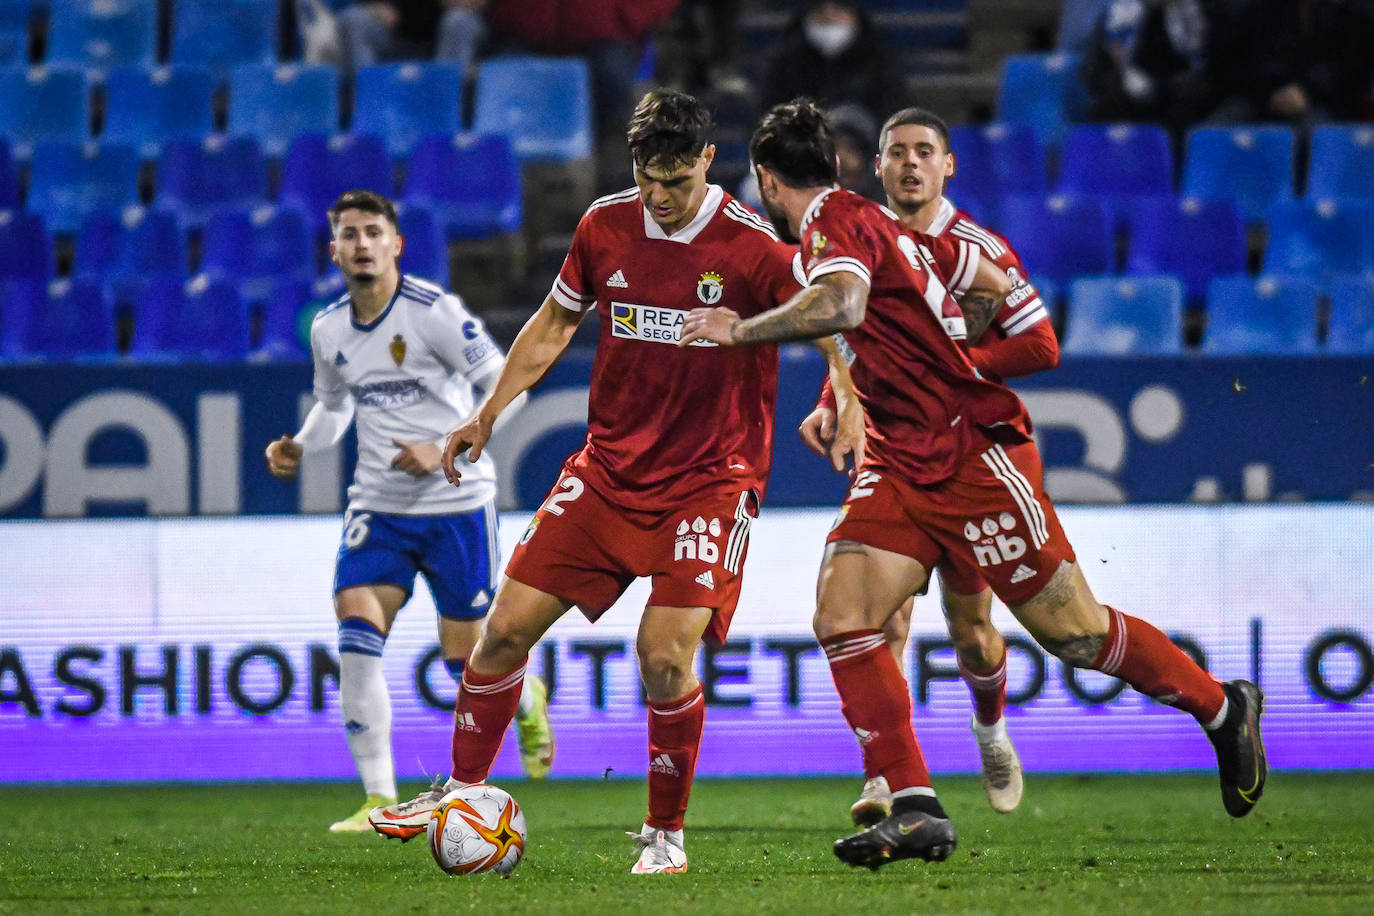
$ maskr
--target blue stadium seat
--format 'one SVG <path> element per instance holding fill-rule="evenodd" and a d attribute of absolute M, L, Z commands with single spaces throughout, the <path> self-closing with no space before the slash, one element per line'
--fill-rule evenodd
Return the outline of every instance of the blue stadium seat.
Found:
<path fill-rule="evenodd" d="M 0 209 L 5 209 L 17 207 L 19 203 L 19 183 L 18 170 L 8 141 L 0 136 Z"/>
<path fill-rule="evenodd" d="M 1184 162 L 1181 195 L 1212 199 L 1231 199 L 1243 217 L 1247 221 L 1261 221 L 1273 202 L 1294 197 L 1293 164 L 1294 138 L 1291 128 L 1284 126 L 1244 125 L 1236 127 L 1201 127 L 1189 131 Z"/>
<path fill-rule="evenodd" d="M 983 126 L 967 125 L 950 128 L 950 144 L 956 158 L 956 171 L 949 189 L 952 194 L 970 194 L 990 203 L 1009 195 L 1044 193 L 1047 187 L 1047 154 L 1039 134 L 1033 126 L 1018 123 L 995 122 Z"/>
<path fill-rule="evenodd" d="M 1192 305 L 1202 305 L 1209 281 L 1216 276 L 1242 273 L 1246 270 L 1247 254 L 1244 225 L 1232 201 L 1186 197 L 1162 199 L 1127 211 L 1129 242 L 1124 272 L 1134 275 L 1174 274 L 1183 280 L 1186 299 Z"/>
<path fill-rule="evenodd" d="M 18 158 L 27 159 L 31 153 L 33 142 L 44 139 L 82 141 L 89 138 L 90 118 L 90 104 L 87 78 L 83 70 L 60 67 L 29 67 L 13 65 L 0 68 L 0 123 Z"/>
<path fill-rule="evenodd" d="M 27 346 L 28 329 L 38 318 L 46 307 L 45 282 L 29 278 L 0 278 L 0 363 L 10 360 L 25 360 L 35 358 Z"/>
<path fill-rule="evenodd" d="M 303 312 L 308 308 L 312 317 L 315 312 L 313 285 L 311 278 L 285 277 L 273 281 L 261 302 L 248 302 L 250 318 L 253 334 L 249 359 L 256 362 L 277 361 L 299 361 L 309 359 L 309 322 Z"/>
<path fill-rule="evenodd" d="M 1202 351 L 1215 355 L 1270 355 L 1309 354 L 1317 352 L 1316 311 L 1320 289 L 1313 281 L 1300 277 L 1266 274 L 1253 279 L 1247 276 L 1217 277 L 1209 285 L 1206 303 L 1208 319 Z"/>
<path fill-rule="evenodd" d="M 276 279 L 293 276 L 309 279 L 316 274 L 316 266 L 312 237 L 304 215 L 295 208 L 266 204 L 252 208 L 226 207 L 215 211 L 206 222 L 202 242 L 203 259 L 202 268 L 208 274 L 235 283 L 245 302 L 261 303 Z"/>
<path fill-rule="evenodd" d="M 115 307 L 132 311 L 133 325 L 131 355 L 150 360 L 187 360 L 199 362 L 241 361 L 249 350 L 249 328 L 247 312 L 234 286 L 228 282 L 200 274 L 186 281 L 164 276 L 134 278 L 118 285 L 115 294 Z"/>
<path fill-rule="evenodd" d="M 458 134 L 451 136 L 429 136 L 416 145 L 410 161 L 405 198 L 431 210 L 439 221 L 447 240 L 481 239 L 518 230 L 522 217 L 521 201 L 522 191 L 520 172 L 509 141 L 501 135 Z"/>
<path fill-rule="evenodd" d="M 350 128 L 353 133 L 375 135 L 383 138 L 391 155 L 399 159 L 408 156 L 415 143 L 425 134 L 438 133 L 452 134 L 461 130 L 463 74 L 453 65 L 434 62 L 408 62 L 400 64 L 358 68 L 355 87 L 356 97 Z"/>
<path fill-rule="evenodd" d="M 99 283 L 89 279 L 60 279 L 47 284 L 30 281 L 8 281 L 4 286 L 23 285 L 24 291 L 0 291 L 0 308 L 4 315 L 4 326 L 0 333 L 6 353 L 12 357 L 61 361 L 113 357 L 116 353 L 116 332 L 114 311 Z M 27 308 L 29 312 L 21 317 L 19 308 Z"/>
<path fill-rule="evenodd" d="M 183 281 L 188 275 L 188 244 L 186 231 L 177 214 L 170 210 L 130 206 L 119 212 L 97 212 L 88 217 L 76 237 L 73 274 L 80 277 L 109 278 L 166 274 Z"/>
<path fill-rule="evenodd" d="M 49 0 L 46 59 L 50 63 L 72 64 L 102 73 L 119 66 L 155 64 L 157 49 L 157 0 Z"/>
<path fill-rule="evenodd" d="M 1311 137 L 1311 151 L 1308 174 L 1307 193 L 1308 198 L 1363 198 L 1374 201 L 1374 125 L 1362 124 L 1358 125 L 1325 125 L 1314 128 Z"/>
<path fill-rule="evenodd" d="M 1109 209 L 1114 224 L 1124 223 L 1128 211 L 1139 205 L 1142 199 L 1171 197 L 1173 193 L 1173 162 L 1169 134 L 1159 125 L 1093 124 L 1073 126 L 1068 132 L 1064 142 L 1057 185 L 1058 193 L 1093 195 Z"/>
<path fill-rule="evenodd" d="M 178 209 L 190 228 L 199 228 L 214 208 L 225 205 L 252 205 L 264 201 L 268 186 L 266 165 L 257 142 L 249 137 L 229 138 L 215 134 L 201 141 L 177 140 L 168 144 L 157 166 L 157 205 Z"/>
<path fill-rule="evenodd" d="M 513 56 L 489 59 L 481 65 L 475 86 L 474 133 L 501 134 L 509 138 L 518 160 L 564 162 L 586 158 L 592 154 L 593 140 L 591 101 L 588 68 L 583 59 Z"/>
<path fill-rule="evenodd" d="M 1086 107 L 1086 90 L 1081 86 L 1078 76 L 1080 57 L 1077 53 L 1059 51 L 1048 53 L 1014 54 L 1005 58 L 1000 77 L 996 109 L 996 120 L 1029 125 L 1036 128 L 1047 146 L 1057 149 L 1070 122 L 1081 116 Z"/>
<path fill-rule="evenodd" d="M 107 100 L 103 140 L 135 145 L 144 158 L 157 158 L 164 144 L 175 139 L 200 139 L 211 134 L 214 128 L 214 107 L 215 79 L 210 70 L 202 66 L 181 64 L 155 68 L 135 67 L 117 68 L 109 74 L 107 81 Z"/>
<path fill-rule="evenodd" d="M 1015 196 L 1007 198 L 1001 205 L 999 231 L 1007 237 L 1017 249 L 1030 276 L 1047 278 L 1063 286 L 1075 276 L 1105 274 L 1113 271 L 1114 242 L 1105 210 L 1098 201 L 1090 197 L 1047 196 Z"/>
<path fill-rule="evenodd" d="M 13 64 L 26 64 L 28 60 L 28 49 L 32 15 L 36 0 L 0 0 L 0 65 Z"/>
<path fill-rule="evenodd" d="M 228 130 L 231 134 L 255 137 L 269 158 L 281 158 L 294 136 L 306 132 L 333 133 L 339 129 L 339 79 L 334 68 L 325 66 L 278 65 L 255 63 L 236 66 L 231 70 L 229 84 Z"/>
<path fill-rule="evenodd" d="M 431 211 L 420 205 L 402 202 L 398 210 L 401 231 L 405 238 L 405 247 L 400 260 L 402 272 L 416 275 L 448 288 L 450 281 L 450 271 L 447 247 L 438 221 Z"/>
<path fill-rule="evenodd" d="M 1374 201 L 1363 200 L 1304 199 L 1277 202 L 1270 210 L 1267 218 L 1268 238 L 1262 266 L 1266 272 L 1321 276 L 1359 273 L 1374 270 L 1374 213 L 1369 210 Z"/>
<path fill-rule="evenodd" d="M 1069 298 L 1066 333 L 1062 348 L 1067 355 L 1172 355 L 1182 351 L 1183 302 L 1183 284 L 1173 276 L 1149 277 L 1081 277 L 1072 282 Z"/>
<path fill-rule="evenodd" d="M 306 133 L 297 136 L 291 143 L 282 162 L 280 192 L 282 203 L 303 210 L 317 234 L 327 234 L 327 210 L 345 190 L 368 189 L 387 196 L 393 195 L 393 162 L 383 142 L 377 136 L 366 134 L 336 134 L 328 137 L 319 133 Z"/>
<path fill-rule="evenodd" d="M 184 2 L 175 4 L 172 16 L 171 43 L 171 60 L 175 62 L 204 64 L 223 79 L 235 64 L 275 61 L 276 49 L 278 0 L 213 0 L 213 2 Z"/>
<path fill-rule="evenodd" d="M 0 210 L 0 251 L 4 251 L 4 257 L 0 259 L 0 278 L 25 278 L 45 283 L 54 277 L 55 265 L 53 240 L 41 216 L 31 212 L 16 210 Z"/>
<path fill-rule="evenodd" d="M 1367 275 L 1335 277 L 1329 283 L 1330 311 L 1325 351 L 1333 353 L 1369 356 L 1374 353 L 1374 279 Z"/>
<path fill-rule="evenodd" d="M 83 143 L 40 141 L 35 147 L 30 176 L 28 209 L 41 215 L 50 231 L 56 235 L 73 235 L 88 215 L 99 210 L 117 211 L 138 200 L 139 158 L 131 146 L 91 141 Z"/>

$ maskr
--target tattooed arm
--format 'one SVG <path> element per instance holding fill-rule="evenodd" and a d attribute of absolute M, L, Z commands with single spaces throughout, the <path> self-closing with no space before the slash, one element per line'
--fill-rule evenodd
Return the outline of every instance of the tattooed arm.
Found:
<path fill-rule="evenodd" d="M 862 322 L 866 308 L 869 285 L 858 275 L 848 271 L 840 271 L 822 276 L 781 305 L 743 321 L 727 309 L 694 309 L 684 321 L 681 346 L 705 338 L 726 345 L 780 341 L 806 341 L 855 327 Z"/>

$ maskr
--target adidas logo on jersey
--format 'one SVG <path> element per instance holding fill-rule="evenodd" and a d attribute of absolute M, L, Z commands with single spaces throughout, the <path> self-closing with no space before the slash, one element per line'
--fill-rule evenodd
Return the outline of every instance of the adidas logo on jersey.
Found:
<path fill-rule="evenodd" d="M 681 775 L 680 771 L 675 765 L 669 756 L 665 753 L 659 755 L 652 760 L 649 769 L 650 773 L 658 773 L 677 777 Z"/>
<path fill-rule="evenodd" d="M 1024 581 L 1037 575 L 1037 572 L 1024 564 L 1020 564 L 1009 579 L 1012 584 L 1016 584 Z"/>
<path fill-rule="evenodd" d="M 477 725 L 471 712 L 455 713 L 455 727 L 457 730 L 478 733 L 482 731 Z"/>
<path fill-rule="evenodd" d="M 624 276 L 623 271 L 618 269 L 606 282 L 607 287 L 622 288 L 628 288 L 628 284 Z"/>
<path fill-rule="evenodd" d="M 695 581 L 709 589 L 714 589 L 714 579 L 711 571 L 707 570 L 695 578 Z"/>
<path fill-rule="evenodd" d="M 335 366 L 341 366 L 346 365 L 348 361 L 341 351 L 337 351 L 333 362 Z"/>

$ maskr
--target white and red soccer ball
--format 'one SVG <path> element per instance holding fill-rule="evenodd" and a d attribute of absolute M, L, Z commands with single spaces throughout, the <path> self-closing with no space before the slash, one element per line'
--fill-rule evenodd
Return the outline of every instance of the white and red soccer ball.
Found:
<path fill-rule="evenodd" d="M 526 817 L 517 802 L 504 790 L 488 784 L 475 784 L 457 789 L 445 795 L 431 816 L 427 829 L 428 844 L 435 860 L 441 869 L 452 875 L 492 872 L 504 876 L 510 874 L 523 857 L 526 838 Z"/>

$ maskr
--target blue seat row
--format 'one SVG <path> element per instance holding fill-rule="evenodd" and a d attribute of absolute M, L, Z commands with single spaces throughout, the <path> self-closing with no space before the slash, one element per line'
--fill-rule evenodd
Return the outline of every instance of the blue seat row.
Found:
<path fill-rule="evenodd" d="M 332 133 L 344 129 L 385 137 L 393 155 L 409 149 L 422 134 L 461 132 L 463 74 L 448 64 L 423 62 L 361 68 L 356 78 L 354 110 L 349 124 L 341 123 L 341 86 L 338 70 L 327 66 L 279 65 L 257 62 L 234 66 L 228 73 L 228 133 L 256 138 L 270 157 L 281 156 L 293 138 L 303 132 Z M 475 83 L 473 131 L 508 136 L 519 161 L 565 161 L 585 158 L 592 153 L 591 101 L 588 68 L 582 59 L 511 56 L 485 61 Z M 117 67 L 103 82 L 107 91 L 105 127 L 99 139 L 134 144 L 146 158 L 156 156 L 167 139 L 201 138 L 213 131 L 215 95 L 220 81 L 207 66 L 138 67 Z M 0 134 L 27 154 L 29 145 L 44 139 L 79 141 L 91 139 L 91 90 L 96 84 L 79 68 L 0 66 Z"/>
<path fill-rule="evenodd" d="M 448 240 L 485 238 L 517 230 L 523 219 L 521 173 L 509 140 L 501 135 L 457 134 L 425 136 L 411 149 L 402 198 L 434 211 Z M 74 234 L 91 214 L 116 212 L 140 200 L 140 157 L 133 147 L 117 143 L 71 143 L 44 141 L 37 145 L 29 176 L 27 208 L 43 217 L 50 233 Z M 155 163 L 155 205 L 177 211 L 192 228 L 202 226 L 214 209 L 228 205 L 253 206 L 266 201 L 269 187 L 268 162 L 257 142 L 249 137 L 213 135 L 201 140 L 182 138 L 168 142 Z M 280 202 L 302 209 L 316 235 L 322 236 L 326 227 L 325 211 L 343 191 L 362 187 L 395 196 L 394 162 L 382 139 L 369 135 L 298 134 L 287 147 L 280 169 Z M 14 207 L 19 203 L 16 174 L 6 146 L 0 141 L 0 205 Z"/>
<path fill-rule="evenodd" d="M 1374 352 L 1374 279 L 1367 276 L 1336 276 L 1323 285 L 1300 275 L 1266 274 L 1254 278 L 1242 275 L 1216 277 L 1209 283 L 1206 299 L 1207 326 L 1200 352 L 1211 355 L 1310 355 L 1318 353 L 1364 355 Z M 1068 355 L 1134 355 L 1177 354 L 1183 352 L 1184 284 L 1175 276 L 1081 277 L 1074 280 L 1069 291 L 1063 351 Z M 1324 340 L 1319 338 L 1321 306 L 1329 307 Z"/>
<path fill-rule="evenodd" d="M 1065 128 L 1057 176 L 1050 176 L 1045 138 L 1038 124 L 1004 120 L 990 125 L 953 127 L 950 142 L 959 166 L 951 189 L 967 188 L 975 197 L 1046 192 L 1096 195 L 1118 213 L 1129 208 L 1133 198 L 1174 193 L 1211 200 L 1226 199 L 1235 202 L 1246 220 L 1259 220 L 1274 202 L 1298 197 L 1294 167 L 1295 135 L 1287 126 L 1259 125 L 1196 128 L 1188 134 L 1182 165 L 1176 168 L 1169 135 L 1158 125 L 1080 124 Z M 1374 199 L 1374 124 L 1331 124 L 1313 129 L 1310 160 L 1303 183 L 1306 198 L 1359 197 Z"/>

